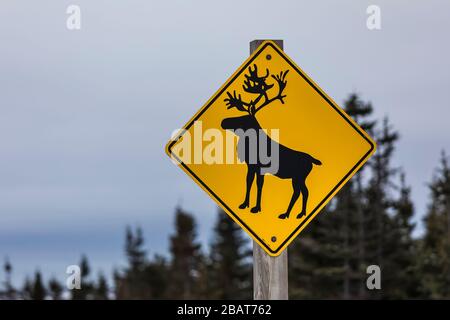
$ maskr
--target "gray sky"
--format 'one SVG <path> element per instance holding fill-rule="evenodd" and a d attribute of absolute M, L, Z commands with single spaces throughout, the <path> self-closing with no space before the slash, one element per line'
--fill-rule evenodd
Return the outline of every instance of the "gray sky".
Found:
<path fill-rule="evenodd" d="M 208 242 L 215 215 L 215 204 L 180 170 L 175 168 L 164 153 L 164 145 L 172 131 L 187 121 L 248 56 L 248 41 L 258 38 L 285 39 L 285 51 L 340 105 L 349 93 L 356 90 L 366 100 L 373 101 L 377 118 L 387 114 L 401 135 L 394 163 L 405 167 L 408 182 L 412 185 L 419 221 L 425 210 L 428 193 L 426 186 L 439 159 L 440 150 L 446 148 L 450 153 L 450 137 L 448 90 L 450 83 L 450 45 L 447 40 L 450 27 L 450 1 L 409 1 L 404 0 L 376 1 L 227 1 L 195 0 L 141 1 L 98 0 L 44 1 L 3 0 L 0 7 L 0 256 L 8 255 L 13 262 L 16 280 L 38 267 L 48 275 L 63 277 L 66 265 L 77 263 L 81 253 L 86 253 L 95 267 L 108 273 L 123 262 L 122 251 L 125 224 L 142 225 L 151 253 L 167 251 L 167 237 L 172 230 L 174 207 L 180 203 L 198 218 L 201 239 Z M 82 28 L 78 31 L 66 30 L 66 8 L 70 3 L 81 6 Z M 381 7 L 382 30 L 370 32 L 366 27 L 366 8 L 371 3 Z"/>

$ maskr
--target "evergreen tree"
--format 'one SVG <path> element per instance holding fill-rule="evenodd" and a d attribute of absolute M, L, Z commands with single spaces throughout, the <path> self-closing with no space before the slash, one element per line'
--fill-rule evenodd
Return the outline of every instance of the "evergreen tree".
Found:
<path fill-rule="evenodd" d="M 393 211 L 388 222 L 389 222 L 385 236 L 386 240 L 385 258 L 385 265 L 383 271 L 383 297 L 387 299 L 399 299 L 416 298 L 420 297 L 420 279 L 417 261 L 418 253 L 417 242 L 411 237 L 416 224 L 412 223 L 414 213 L 414 207 L 410 197 L 411 191 L 410 187 L 406 185 L 405 178 L 403 171 L 400 176 L 400 196 L 393 203 Z"/>
<path fill-rule="evenodd" d="M 167 297 L 167 288 L 169 280 L 168 270 L 169 268 L 166 261 L 162 256 L 156 255 L 150 260 L 147 259 L 147 254 L 144 248 L 144 237 L 141 229 L 137 227 L 134 232 L 127 227 L 125 248 L 128 264 L 127 268 L 121 273 L 117 271 L 114 272 L 115 290 L 116 299 L 162 299 Z"/>
<path fill-rule="evenodd" d="M 332 201 L 315 220 L 311 226 L 304 230 L 298 240 L 290 249 L 290 289 L 292 297 L 305 298 L 346 299 L 418 297 L 418 279 L 417 268 L 414 260 L 417 255 L 417 246 L 412 237 L 414 226 L 411 222 L 413 212 L 409 188 L 405 185 L 404 176 L 401 180 L 400 196 L 397 200 L 393 195 L 394 178 L 397 172 L 391 163 L 398 135 L 385 118 L 379 131 L 375 131 L 375 122 L 368 119 L 372 111 L 371 103 L 363 103 L 357 95 L 353 94 L 345 102 L 345 110 L 362 128 L 374 134 L 379 148 L 366 168 L 357 173 L 339 192 Z M 369 291 L 366 287 L 366 267 L 372 264 L 379 265 L 383 273 L 383 291 Z M 363 178 L 368 170 L 368 179 Z"/>
<path fill-rule="evenodd" d="M 392 208 L 393 201 L 390 192 L 393 177 L 397 171 L 391 166 L 392 156 L 395 148 L 394 145 L 398 138 L 398 133 L 393 130 L 387 118 L 384 118 L 381 129 L 375 136 L 378 144 L 377 151 L 370 162 L 371 176 L 366 191 L 367 202 L 364 210 L 365 216 L 365 243 L 366 265 L 378 265 L 386 276 L 391 270 L 387 269 L 389 259 L 387 250 L 393 245 L 391 235 L 393 225 L 390 220 L 389 212 Z M 369 295 L 370 298 L 378 299 L 383 297 L 384 290 L 372 290 Z"/>
<path fill-rule="evenodd" d="M 196 240 L 196 225 L 193 217 L 189 214 L 185 212 L 180 208 L 177 208 L 175 218 L 175 234 L 170 237 L 170 251 L 171 255 L 170 278 L 169 297 L 175 299 L 191 299 L 196 297 L 197 284 L 199 276 L 201 258 L 200 245 Z"/>
<path fill-rule="evenodd" d="M 343 189 L 337 196 L 337 201 L 343 203 L 349 204 L 349 208 L 345 210 L 345 206 L 339 206 L 342 214 L 346 216 L 344 219 L 344 256 L 345 272 L 343 288 L 343 298 L 356 298 L 361 299 L 365 298 L 366 290 L 364 278 L 365 274 L 366 257 L 365 250 L 365 214 L 364 210 L 365 198 L 363 182 L 366 167 L 363 167 L 343 188 Z M 352 93 L 344 103 L 345 112 L 354 119 L 362 129 L 372 135 L 376 122 L 370 119 L 373 112 L 373 108 L 371 102 L 364 102 L 356 93 Z"/>
<path fill-rule="evenodd" d="M 159 299 L 170 298 L 170 296 L 167 296 L 167 288 L 169 281 L 168 272 L 168 268 L 167 263 L 165 258 L 159 255 L 155 255 L 147 265 L 145 271 L 145 276 L 146 282 L 148 286 L 149 293 L 152 299 Z"/>
<path fill-rule="evenodd" d="M 35 300 L 44 300 L 46 297 L 46 290 L 42 280 L 42 277 L 40 271 L 36 271 L 34 281 L 31 287 L 30 295 L 30 299 Z"/>
<path fill-rule="evenodd" d="M 332 201 L 315 219 L 311 226 L 307 227 L 291 247 L 289 256 L 290 262 L 290 288 L 291 296 L 299 298 L 315 298 L 338 299 L 363 298 L 365 291 L 365 236 L 366 230 L 365 211 L 365 189 L 362 182 L 364 170 L 360 170 L 339 192 Z M 345 111 L 365 130 L 370 132 L 374 130 L 375 121 L 370 120 L 373 109 L 370 103 L 362 101 L 357 94 L 351 94 L 344 103 Z"/>
<path fill-rule="evenodd" d="M 338 299 L 342 297 L 343 284 L 344 264 L 342 250 L 343 239 L 341 229 L 334 227 L 341 224 L 343 216 L 334 214 L 335 210 L 336 201 L 332 201 L 314 220 L 313 224 L 306 227 L 301 234 L 289 247 L 289 252 L 288 256 L 289 262 L 289 284 L 290 298 L 295 299 Z"/>
<path fill-rule="evenodd" d="M 127 227 L 125 241 L 125 249 L 128 265 L 123 274 L 121 275 L 117 273 L 115 277 L 116 287 L 116 295 L 118 299 L 152 299 L 150 289 L 145 277 L 145 271 L 147 264 L 147 255 L 144 246 L 144 239 L 142 229 L 138 226 L 134 232 L 130 227 Z"/>
<path fill-rule="evenodd" d="M 29 277 L 25 277 L 25 278 L 21 293 L 23 299 L 26 300 L 30 300 L 31 298 L 33 288 L 33 284 Z"/>
<path fill-rule="evenodd" d="M 80 289 L 75 289 L 71 290 L 73 300 L 83 300 L 92 299 L 93 283 L 89 280 L 90 272 L 91 272 L 88 260 L 86 256 L 82 255 L 80 263 L 81 281 L 80 283 L 81 287 Z"/>
<path fill-rule="evenodd" d="M 94 299 L 99 300 L 108 300 L 109 298 L 108 294 L 109 292 L 108 284 L 106 278 L 103 273 L 98 274 L 98 279 L 94 289 Z"/>
<path fill-rule="evenodd" d="M 344 108 L 346 113 L 355 120 L 362 129 L 370 133 L 371 133 L 376 123 L 376 121 L 370 119 L 373 113 L 373 105 L 369 102 L 365 102 L 355 93 L 351 93 L 348 98 L 344 102 Z"/>
<path fill-rule="evenodd" d="M 336 256 L 334 268 L 341 271 L 342 275 L 342 280 L 337 287 L 336 298 L 347 299 L 359 297 L 360 291 L 360 284 L 362 281 L 361 264 L 364 264 L 364 256 L 361 255 L 361 247 L 364 246 L 364 227 L 361 231 L 361 219 L 363 195 L 359 193 L 355 186 L 354 181 L 349 181 L 345 187 L 341 190 L 335 200 L 336 204 L 331 217 L 329 218 L 330 222 L 328 227 L 330 234 L 335 234 L 334 238 L 327 237 L 328 243 L 334 250 L 334 255 Z M 339 274 L 334 273 L 333 277 L 337 277 Z M 335 231 L 329 230 L 335 227 Z"/>
<path fill-rule="evenodd" d="M 145 278 L 144 272 L 147 261 L 147 254 L 144 248 L 145 243 L 142 230 L 140 227 L 136 227 L 134 234 L 129 226 L 126 231 L 126 239 L 125 248 L 128 264 L 128 268 L 126 272 L 125 283 L 127 290 L 127 299 L 149 299 L 151 298 Z"/>
<path fill-rule="evenodd" d="M 0 299 L 2 296 L 6 299 L 7 299 L 11 300 L 16 298 L 16 291 L 13 286 L 11 281 L 13 268 L 8 258 L 5 258 L 4 266 L 3 267 L 5 275 L 4 286 L 5 290 L 2 295 L 1 291 L 0 294 Z"/>
<path fill-rule="evenodd" d="M 218 297 L 217 283 L 218 283 L 213 263 L 212 263 L 210 255 L 201 255 L 199 258 L 199 265 L 198 276 L 196 280 L 196 298 L 201 299 L 213 299 Z"/>
<path fill-rule="evenodd" d="M 441 159 L 441 164 L 430 185 L 431 199 L 425 221 L 426 230 L 422 241 L 421 254 L 421 271 L 423 287 L 423 294 L 434 299 L 450 299 L 450 169 L 446 155 L 443 153 Z"/>
<path fill-rule="evenodd" d="M 115 299 L 119 300 L 126 299 L 124 287 L 125 287 L 124 282 L 124 275 L 116 268 L 114 268 L 112 274 L 114 286 L 113 285 L 113 290 L 115 298 Z"/>
<path fill-rule="evenodd" d="M 144 245 L 144 241 L 142 229 L 139 227 L 136 228 L 135 234 L 133 234 L 132 229 L 128 227 L 126 231 L 126 239 L 125 250 L 129 266 L 129 270 L 134 273 L 140 272 L 145 268 L 146 258 L 146 252 L 143 247 Z"/>
<path fill-rule="evenodd" d="M 241 228 L 231 219 L 226 214 L 223 210 L 219 210 L 217 221 L 214 229 L 215 237 L 211 249 L 211 261 L 212 265 L 211 272 L 213 286 L 212 291 L 213 297 L 219 299 L 249 299 L 252 297 L 251 284 L 251 268 L 248 259 L 250 253 L 247 239 L 243 237 Z"/>
<path fill-rule="evenodd" d="M 52 300 L 61 300 L 62 296 L 63 288 L 56 278 L 51 278 L 48 283 L 48 288 L 49 294 Z"/>

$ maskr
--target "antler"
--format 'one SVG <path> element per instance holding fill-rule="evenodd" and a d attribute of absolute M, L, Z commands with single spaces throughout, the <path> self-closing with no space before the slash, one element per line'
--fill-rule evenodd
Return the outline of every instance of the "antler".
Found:
<path fill-rule="evenodd" d="M 266 83 L 266 79 L 269 75 L 269 71 L 270 70 L 266 69 L 266 75 L 261 77 L 258 76 L 258 72 L 256 63 L 253 66 L 254 70 L 250 65 L 249 69 L 248 67 L 249 75 L 245 75 L 246 79 L 244 82 L 243 88 L 245 92 L 256 94 L 265 94 L 266 91 L 273 87 L 273 85 L 267 85 Z"/>
<path fill-rule="evenodd" d="M 255 113 L 262 109 L 264 107 L 273 102 L 279 99 L 281 103 L 284 104 L 284 100 L 283 99 L 287 96 L 282 94 L 287 84 L 286 75 L 288 74 L 289 70 L 285 70 L 287 71 L 282 71 L 277 75 L 272 75 L 271 77 L 276 80 L 279 90 L 278 89 L 278 94 L 274 97 L 268 100 L 266 95 L 266 100 L 258 107 L 260 108 L 255 109 Z"/>
<path fill-rule="evenodd" d="M 224 99 L 226 103 L 227 107 L 227 109 L 235 108 L 241 111 L 244 111 L 250 113 L 250 110 L 251 104 L 242 101 L 241 94 L 236 95 L 236 91 L 233 91 L 233 95 L 229 92 L 227 92 L 228 98 Z"/>
<path fill-rule="evenodd" d="M 276 75 L 270 76 L 275 80 L 278 85 L 278 94 L 270 100 L 267 95 L 267 91 L 272 88 L 275 84 L 267 84 L 266 79 L 269 75 L 269 70 L 266 68 L 266 75 L 261 77 L 258 76 L 258 72 L 256 64 L 253 64 L 253 70 L 251 66 L 248 68 L 249 74 L 245 76 L 243 88 L 246 93 L 258 94 L 258 97 L 248 103 L 243 101 L 240 94 L 237 94 L 235 90 L 233 93 L 227 92 L 228 98 L 224 99 L 228 109 L 235 108 L 240 111 L 244 111 L 252 115 L 274 101 L 279 100 L 284 104 L 284 98 L 287 96 L 282 94 L 287 84 L 286 76 L 289 70 L 283 71 Z M 256 106 L 263 96 L 264 97 L 264 101 L 257 109 Z"/>
<path fill-rule="evenodd" d="M 254 81 L 258 81 L 266 79 L 269 75 L 269 71 L 266 67 L 266 75 L 261 77 L 258 77 L 258 73 L 257 66 L 255 63 L 253 66 L 254 67 L 253 71 L 251 66 L 248 68 L 250 75 L 246 75 L 244 76 L 248 79 L 252 79 Z"/>

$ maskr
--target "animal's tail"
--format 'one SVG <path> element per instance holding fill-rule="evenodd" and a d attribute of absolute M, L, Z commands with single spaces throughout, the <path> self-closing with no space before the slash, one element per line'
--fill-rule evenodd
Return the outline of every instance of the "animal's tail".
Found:
<path fill-rule="evenodd" d="M 316 159 L 311 156 L 310 155 L 312 163 L 316 165 L 322 165 L 322 162 L 320 160 Z"/>

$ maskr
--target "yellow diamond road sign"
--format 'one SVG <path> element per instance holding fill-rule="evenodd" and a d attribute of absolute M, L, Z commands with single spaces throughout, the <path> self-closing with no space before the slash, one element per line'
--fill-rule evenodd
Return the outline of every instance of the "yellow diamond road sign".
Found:
<path fill-rule="evenodd" d="M 167 144 L 166 152 L 191 178 L 215 200 L 233 220 L 239 224 L 269 255 L 278 256 L 296 236 L 300 233 L 375 151 L 375 142 L 283 52 L 272 41 L 266 41 L 258 48 L 210 99 Z"/>

